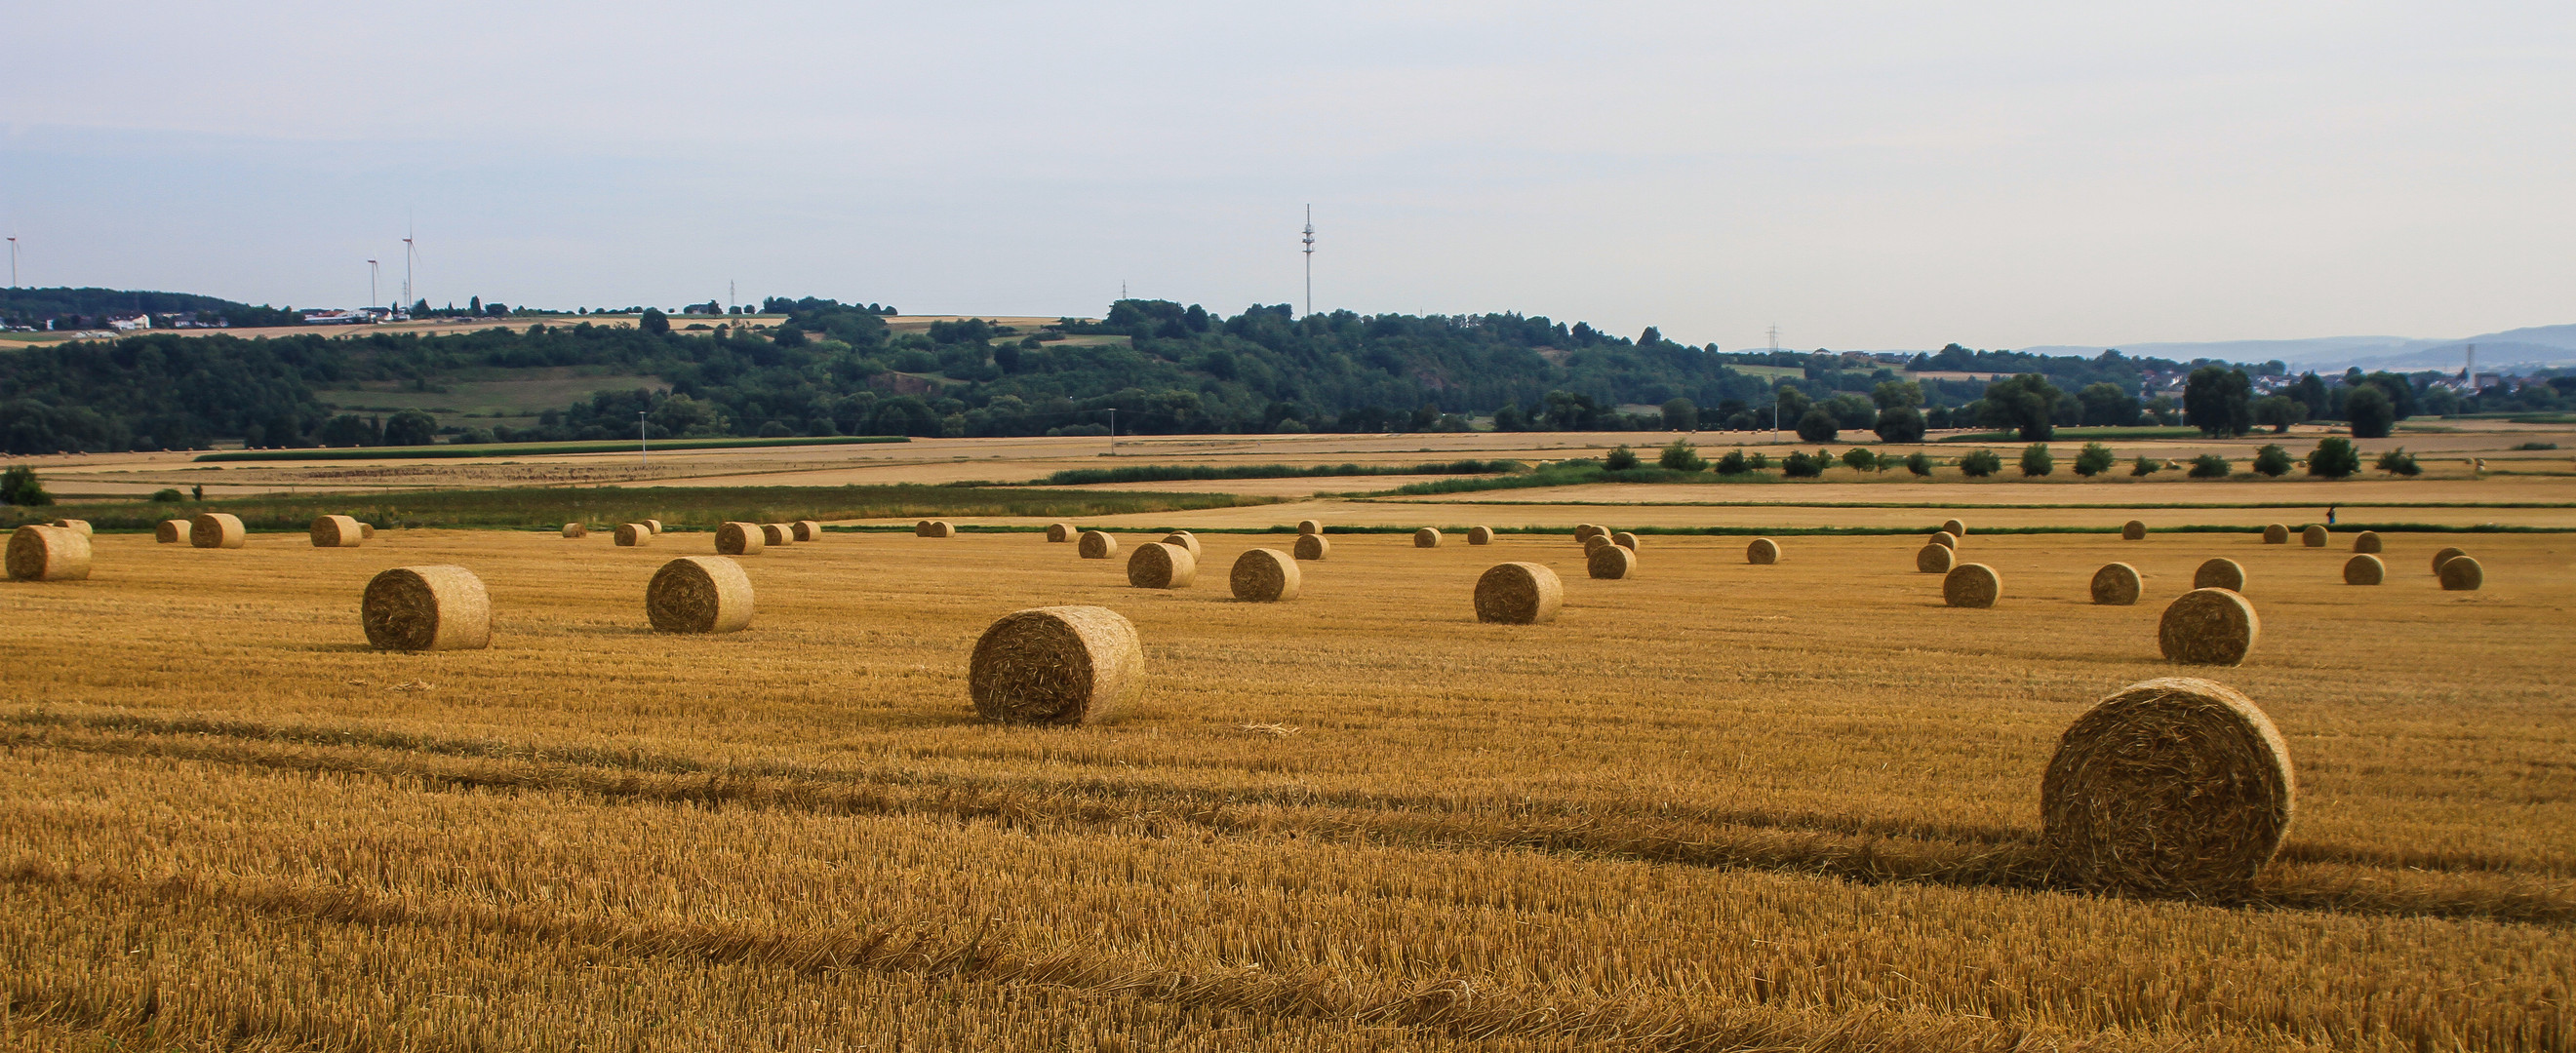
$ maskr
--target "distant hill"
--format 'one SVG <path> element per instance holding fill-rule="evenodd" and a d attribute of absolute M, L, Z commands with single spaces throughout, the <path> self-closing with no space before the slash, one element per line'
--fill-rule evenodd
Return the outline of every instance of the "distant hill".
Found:
<path fill-rule="evenodd" d="M 2401 372 L 2428 369 L 2458 371 L 2468 345 L 2477 346 L 2480 372 L 2576 365 L 2576 323 L 2516 329 L 2453 339 L 2430 339 L 2387 336 L 2346 336 L 2287 340 L 2125 344 L 2118 347 L 2126 353 L 2187 361 L 2200 358 L 2253 363 L 2279 360 L 2298 370 L 2341 371 L 2347 367 Z M 2046 346 L 2021 349 L 2029 352 L 2057 355 L 2096 352 L 2102 349 L 2071 346 Z"/>
<path fill-rule="evenodd" d="M 96 328 L 102 318 L 142 313 L 156 315 L 199 315 L 223 317 L 236 325 L 276 325 L 297 322 L 290 309 L 274 310 L 209 296 L 153 291 L 58 287 L 0 289 L 0 318 L 9 324 L 41 328 L 47 321 L 76 320 L 82 323 L 64 328 Z"/>

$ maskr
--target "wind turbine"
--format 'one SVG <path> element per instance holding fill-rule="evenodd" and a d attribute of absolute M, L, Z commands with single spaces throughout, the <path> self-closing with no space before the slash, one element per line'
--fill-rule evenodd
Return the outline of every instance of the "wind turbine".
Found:
<path fill-rule="evenodd" d="M 9 245 L 11 273 L 10 289 L 18 287 L 19 238 L 15 235 L 8 235 L 7 240 Z"/>
<path fill-rule="evenodd" d="M 366 261 L 370 269 L 370 297 L 369 302 L 371 306 L 379 306 L 379 265 L 378 260 L 370 258 Z"/>
<path fill-rule="evenodd" d="M 413 266 L 417 256 L 417 252 L 413 226 L 407 218 L 406 235 L 402 240 L 405 246 L 405 275 L 403 283 L 403 306 L 407 309 L 417 301 L 413 283 Z"/>

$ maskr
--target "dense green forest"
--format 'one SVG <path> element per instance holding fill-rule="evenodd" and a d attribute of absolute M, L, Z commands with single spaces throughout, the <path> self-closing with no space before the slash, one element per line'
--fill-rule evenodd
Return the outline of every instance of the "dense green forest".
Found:
<path fill-rule="evenodd" d="M 1778 427 L 1812 438 L 1855 429 L 1906 442 L 1928 427 L 2009 427 L 2042 437 L 2049 426 L 2182 423 L 2182 406 L 2138 397 L 2142 375 L 2204 366 L 2121 355 L 2048 357 L 1952 347 L 1902 363 L 1826 352 L 1727 353 L 1668 340 L 1652 327 L 1633 339 L 1517 313 L 1461 316 L 1360 315 L 1346 311 L 1296 317 L 1287 305 L 1256 306 L 1230 317 L 1165 301 L 1122 300 L 1099 322 L 1069 320 L 1026 332 L 971 319 L 895 334 L 880 306 L 808 298 L 765 303 L 786 320 L 759 332 L 717 316 L 644 312 L 642 326 L 553 323 L 444 336 L 340 332 L 264 339 L 163 334 L 0 352 L 0 442 L 11 453 L 205 447 L 221 439 L 268 447 L 617 439 L 635 435 L 639 412 L 653 437 L 845 435 L 985 436 L 1128 433 L 1467 430 L 1472 419 L 1501 430 L 1744 429 Z M 329 412 L 324 392 L 368 381 L 430 390 L 462 372 L 570 366 L 663 378 L 667 387 L 608 393 L 498 427 L 445 428 L 419 411 L 369 417 Z M 2236 434 L 2262 423 L 2243 385 L 2226 382 L 2194 419 Z M 2357 378 L 2340 378 L 2297 409 L 2300 418 L 2337 414 Z M 2380 376 L 2399 416 L 2421 410 L 2423 380 Z M 1911 377 L 1907 369 L 2021 374 L 1996 383 Z M 2512 408 L 2553 409 L 2546 389 Z"/>
<path fill-rule="evenodd" d="M 90 288 L 0 288 L 0 325 L 39 330 L 50 323 L 57 329 L 74 330 L 104 326 L 106 318 L 142 313 L 158 317 L 185 316 L 219 319 L 232 326 L 256 326 L 298 324 L 302 319 L 289 308 L 274 309 L 194 294 Z"/>

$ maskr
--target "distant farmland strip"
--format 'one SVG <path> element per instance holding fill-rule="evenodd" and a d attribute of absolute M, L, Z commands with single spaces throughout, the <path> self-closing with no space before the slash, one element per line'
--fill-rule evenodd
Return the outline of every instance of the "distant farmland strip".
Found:
<path fill-rule="evenodd" d="M 411 459 L 445 459 L 627 452 L 639 450 L 639 442 L 623 440 L 551 443 L 508 443 L 418 446 L 225 451 L 203 454 L 193 459 L 198 462 L 256 462 L 279 461 Z M 902 443 L 911 441 L 906 436 L 837 436 L 829 437 L 727 438 L 655 440 L 644 446 L 651 451 L 662 451 L 797 446 Z"/>
<path fill-rule="evenodd" d="M 1431 462 L 1409 465 L 1364 465 L 1349 463 L 1337 465 L 1293 466 L 1280 464 L 1228 466 L 1194 465 L 1148 465 L 1099 469 L 1072 469 L 1055 472 L 1032 485 L 1062 486 L 1118 483 L 1387 475 L 1468 475 L 1513 473 L 1525 466 L 1514 460 L 1469 460 Z"/>

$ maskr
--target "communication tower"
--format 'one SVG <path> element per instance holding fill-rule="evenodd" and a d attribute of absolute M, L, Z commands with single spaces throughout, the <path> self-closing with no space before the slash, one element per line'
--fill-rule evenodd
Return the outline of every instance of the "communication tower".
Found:
<path fill-rule="evenodd" d="M 1306 207 L 1306 221 L 1303 231 L 1303 254 L 1305 258 L 1305 314 L 1312 314 L 1312 265 L 1315 241 L 1315 228 L 1312 222 L 1312 207 L 1310 202 Z"/>

